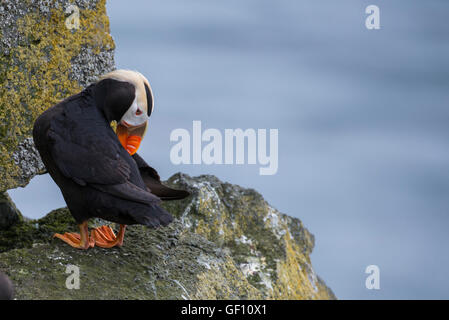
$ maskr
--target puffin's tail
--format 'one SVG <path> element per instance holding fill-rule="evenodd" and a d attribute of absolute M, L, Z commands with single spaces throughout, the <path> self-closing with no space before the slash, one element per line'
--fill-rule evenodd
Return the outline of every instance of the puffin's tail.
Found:
<path fill-rule="evenodd" d="M 149 204 L 148 206 L 150 210 L 146 211 L 145 214 L 140 214 L 134 217 L 138 223 L 146 226 L 152 228 L 156 228 L 161 226 L 165 226 L 169 224 L 173 221 L 173 216 L 168 212 L 164 209 L 158 205 L 154 204 Z"/>

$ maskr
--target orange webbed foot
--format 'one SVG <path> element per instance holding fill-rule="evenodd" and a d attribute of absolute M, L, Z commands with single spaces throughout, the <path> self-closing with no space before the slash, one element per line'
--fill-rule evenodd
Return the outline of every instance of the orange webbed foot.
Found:
<path fill-rule="evenodd" d="M 105 225 L 98 228 L 92 229 L 92 234 L 95 240 L 95 245 L 104 248 L 111 248 L 116 246 L 121 247 L 123 244 L 124 234 L 126 225 L 120 225 L 120 230 L 117 237 L 111 227 Z"/>
<path fill-rule="evenodd" d="M 80 230 L 80 234 L 76 233 L 67 233 L 61 234 L 57 233 L 52 236 L 60 239 L 68 244 L 73 247 L 79 249 L 83 249 L 85 250 L 91 247 L 95 247 L 95 240 L 93 237 L 89 237 L 88 232 L 87 222 L 83 223 L 84 224 L 79 225 Z"/>

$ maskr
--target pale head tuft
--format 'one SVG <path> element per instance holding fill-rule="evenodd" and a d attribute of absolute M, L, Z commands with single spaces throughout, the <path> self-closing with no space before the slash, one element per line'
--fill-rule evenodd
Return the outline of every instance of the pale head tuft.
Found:
<path fill-rule="evenodd" d="M 133 84 L 136 89 L 136 97 L 138 105 L 148 111 L 148 107 L 149 108 L 153 109 L 154 105 L 154 99 L 151 87 L 148 80 L 141 73 L 137 71 L 122 69 L 118 69 L 103 75 L 99 79 L 99 81 L 106 79 L 111 79 L 119 81 L 127 82 Z M 147 100 L 145 88 L 144 83 L 148 86 L 151 96 L 151 101 L 153 102 L 151 106 L 147 106 Z"/>

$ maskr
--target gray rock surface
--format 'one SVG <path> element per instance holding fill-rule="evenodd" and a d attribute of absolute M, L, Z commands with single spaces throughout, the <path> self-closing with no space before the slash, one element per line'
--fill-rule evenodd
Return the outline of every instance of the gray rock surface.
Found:
<path fill-rule="evenodd" d="M 101 75 L 114 69 L 114 43 L 109 33 L 109 21 L 106 13 L 105 0 L 1 0 L 0 5 L 0 120 L 0 192 L 20 186 L 25 186 L 34 175 L 44 172 L 44 168 L 35 149 L 31 136 L 34 120 L 45 110 L 61 100 L 81 90 Z M 79 14 L 79 28 L 68 28 L 66 24 L 76 12 L 69 8 L 73 5 L 77 6 L 76 14 Z"/>
<path fill-rule="evenodd" d="M 14 204 L 10 198 L 7 193 L 1 193 L 0 196 L 0 230 L 8 228 L 21 220 L 21 215 L 19 211 Z"/>
<path fill-rule="evenodd" d="M 185 188 L 193 192 L 190 197 L 181 201 L 164 202 L 164 207 L 176 217 L 175 221 L 167 227 L 155 230 L 139 226 L 128 226 L 123 247 L 111 249 L 92 248 L 86 251 L 74 249 L 58 239 L 52 239 L 52 234 L 78 230 L 77 226 L 66 208 L 55 210 L 43 218 L 35 221 L 21 221 L 7 230 L 0 231 L 0 264 L 0 270 L 8 274 L 16 286 L 18 299 L 335 299 L 334 294 L 314 272 L 310 259 L 314 238 L 304 227 L 300 220 L 281 213 L 271 206 L 254 190 L 222 182 L 213 176 L 190 177 L 184 174 L 176 174 L 166 183 L 179 188 Z M 81 273 L 81 290 L 68 290 L 65 285 L 67 275 L 65 271 L 68 265 L 77 265 Z M 90 223 L 90 228 L 106 223 L 95 220 Z"/>

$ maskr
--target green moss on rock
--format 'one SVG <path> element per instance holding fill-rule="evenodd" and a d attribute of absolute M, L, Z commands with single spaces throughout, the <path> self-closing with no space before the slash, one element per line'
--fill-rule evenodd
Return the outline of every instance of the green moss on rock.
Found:
<path fill-rule="evenodd" d="M 94 248 L 84 251 L 73 249 L 58 239 L 52 239 L 52 234 L 78 230 L 74 220 L 66 208 L 55 210 L 40 220 L 23 220 L 6 230 L 0 230 L 0 269 L 7 273 L 16 285 L 18 299 L 335 299 L 333 293 L 315 273 L 311 265 L 309 255 L 313 247 L 313 236 L 304 228 L 299 220 L 279 213 L 265 202 L 262 196 L 253 190 L 222 182 L 212 176 L 189 177 L 183 174 L 177 174 L 168 180 L 169 185 L 188 189 L 193 193 L 189 198 L 179 201 L 165 202 L 164 206 L 178 218 L 168 227 L 155 230 L 139 226 L 128 226 L 123 248 L 109 249 Z M 68 290 L 65 286 L 66 268 L 69 264 L 79 266 L 81 274 L 81 290 Z M 90 227 L 101 225 L 101 220 L 95 219 L 90 222 Z"/>
<path fill-rule="evenodd" d="M 67 208 L 61 208 L 63 209 L 54 210 L 44 217 L 44 218 L 36 220 L 22 219 L 8 228 L 0 230 L 0 252 L 4 252 L 16 248 L 28 248 L 37 243 L 49 243 L 51 240 L 54 233 L 63 233 L 69 231 L 79 231 L 74 220 Z"/>
<path fill-rule="evenodd" d="M 96 247 L 85 251 L 73 249 L 59 240 L 50 238 L 52 233 L 72 230 L 76 228 L 66 208 L 54 211 L 44 218 L 36 221 L 26 221 L 13 230 L 16 238 L 26 244 L 20 249 L 12 249 L 0 254 L 0 270 L 6 273 L 15 284 L 17 299 L 213 299 L 242 299 L 259 297 L 257 289 L 253 288 L 234 264 L 232 259 L 214 244 L 197 235 L 185 230 L 179 221 L 174 222 L 169 227 L 151 230 L 141 226 L 128 226 L 124 246 L 120 248 L 104 249 Z M 80 271 L 80 290 L 69 290 L 66 286 L 66 269 L 68 265 L 76 265 Z M 3 233 L 7 238 L 12 235 Z"/>

